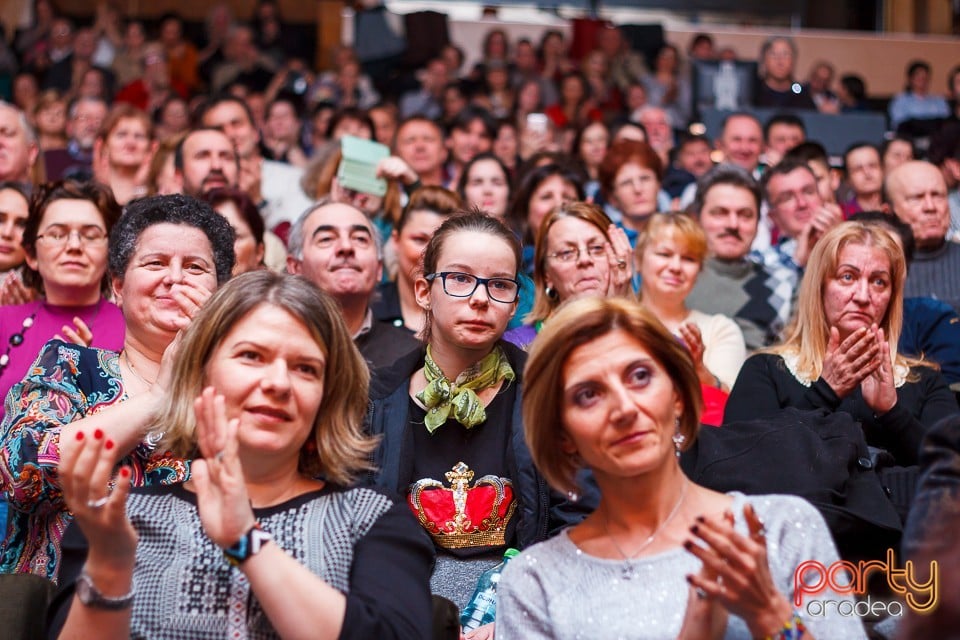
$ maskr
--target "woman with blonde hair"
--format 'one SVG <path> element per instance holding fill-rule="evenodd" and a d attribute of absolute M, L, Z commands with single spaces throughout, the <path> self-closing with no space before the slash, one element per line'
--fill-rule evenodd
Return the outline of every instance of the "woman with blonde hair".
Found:
<path fill-rule="evenodd" d="M 575 201 L 555 207 L 541 222 L 537 233 L 534 254 L 534 306 L 525 317 L 525 324 L 509 331 L 505 336 L 506 340 L 523 348 L 528 346 L 554 311 L 567 300 L 586 295 L 632 295 L 633 260 L 626 235 L 597 206 L 590 203 Z"/>
<path fill-rule="evenodd" d="M 839 558 L 823 519 L 811 505 L 795 496 L 718 493 L 689 480 L 680 466 L 679 454 L 693 445 L 700 426 L 700 392 L 695 366 L 687 351 L 648 310 L 628 299 L 589 297 L 575 300 L 558 311 L 533 344 L 524 374 L 526 382 L 523 407 L 526 440 L 536 466 L 556 492 L 572 494 L 582 491 L 577 479 L 583 470 L 589 470 L 600 490 L 600 503 L 584 521 L 523 552 L 506 566 L 498 586 L 497 640 L 539 640 L 589 637 L 726 638 L 866 638 L 858 618 L 838 613 L 854 601 L 828 588 L 818 595 L 841 605 L 819 617 L 794 606 L 796 566 L 813 559 L 828 567 Z"/>
<path fill-rule="evenodd" d="M 707 253 L 707 241 L 704 231 L 698 222 L 686 214 L 656 213 L 651 217 L 639 238 L 636 249 L 638 268 L 641 278 L 640 301 L 675 335 L 680 337 L 689 350 L 696 366 L 698 378 L 702 385 L 726 391 L 732 387 L 747 353 L 742 332 L 733 320 L 722 314 L 709 315 L 687 307 L 685 300 L 695 285 Z"/>
<path fill-rule="evenodd" d="M 194 460 L 188 484 L 130 492 L 128 467 L 119 468 L 112 493 L 109 485 L 117 460 L 112 442 L 97 433 L 78 431 L 80 443 L 60 462 L 65 497 L 90 547 L 67 545 L 58 604 L 65 619 L 60 638 L 95 629 L 101 638 L 156 637 L 220 638 L 233 634 L 262 637 L 369 638 L 428 637 L 431 613 L 427 583 L 432 560 L 432 547 L 403 504 L 368 488 L 348 488 L 353 479 L 368 468 L 367 457 L 377 441 L 363 434 L 362 424 L 367 405 L 368 371 L 344 324 L 336 302 L 305 279 L 261 270 L 237 276 L 209 300 L 187 332 L 173 369 L 172 386 L 152 426 L 174 455 Z M 173 575 L 184 588 L 169 589 Z"/>
<path fill-rule="evenodd" d="M 788 407 L 806 410 L 844 411 L 861 423 L 868 445 L 889 451 L 898 465 L 916 465 L 922 436 L 935 422 L 957 412 L 957 402 L 934 365 L 903 356 L 896 351 L 902 325 L 903 290 L 907 267 L 902 249 L 884 225 L 846 221 L 832 228 L 815 244 L 801 284 L 797 316 L 784 343 L 746 359 L 726 406 L 725 423 L 773 416 Z"/>

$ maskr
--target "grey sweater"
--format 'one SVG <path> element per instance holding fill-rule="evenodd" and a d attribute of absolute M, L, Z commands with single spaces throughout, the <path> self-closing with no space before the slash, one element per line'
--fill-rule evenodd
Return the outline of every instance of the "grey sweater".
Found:
<path fill-rule="evenodd" d="M 687 575 L 700 571 L 700 561 L 681 547 L 631 561 L 635 576 L 629 580 L 622 580 L 623 561 L 597 558 L 578 550 L 565 530 L 555 537 L 530 548 L 506 565 L 498 590 L 496 640 L 653 639 L 676 639 L 681 627 L 688 597 Z M 826 525 L 817 511 L 808 502 L 793 496 L 773 495 L 748 497 L 732 492 L 737 531 L 746 534 L 747 528 L 741 512 L 748 500 L 766 526 L 771 575 L 778 589 L 793 603 L 793 582 L 795 567 L 807 560 L 817 560 L 827 566 L 839 559 Z M 820 640 L 863 639 L 867 638 L 858 617 L 838 615 L 836 601 L 853 602 L 851 598 L 829 591 L 813 596 L 806 595 L 802 606 L 798 608 L 810 633 Z M 743 619 L 731 615 L 724 638 L 750 640 L 751 636 Z M 824 617 L 811 615 L 821 613 L 811 598 L 833 600 Z"/>
<path fill-rule="evenodd" d="M 906 297 L 931 297 L 948 303 L 960 314 L 960 244 L 947 241 L 939 248 L 927 251 L 916 250 L 909 266 L 904 295 Z"/>

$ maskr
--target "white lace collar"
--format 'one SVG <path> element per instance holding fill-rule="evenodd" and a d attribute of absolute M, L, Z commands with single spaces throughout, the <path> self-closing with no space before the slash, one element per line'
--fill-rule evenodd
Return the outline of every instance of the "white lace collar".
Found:
<path fill-rule="evenodd" d="M 810 387 L 813 381 L 805 375 L 798 372 L 798 365 L 799 355 L 795 352 L 788 352 L 780 354 L 788 370 L 798 382 L 807 387 Z M 901 364 L 896 364 L 894 367 L 894 384 L 897 389 L 905 384 L 909 372 L 909 368 Z"/>

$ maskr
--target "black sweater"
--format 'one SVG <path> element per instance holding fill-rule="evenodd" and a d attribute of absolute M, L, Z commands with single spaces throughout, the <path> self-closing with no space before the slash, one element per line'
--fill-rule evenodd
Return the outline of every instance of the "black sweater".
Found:
<path fill-rule="evenodd" d="M 724 423 L 775 416 L 786 407 L 808 410 L 825 409 L 832 411 L 844 411 L 861 423 L 868 444 L 888 450 L 900 465 L 916 465 L 922 439 L 926 431 L 937 421 L 958 412 L 956 399 L 937 370 L 925 367 L 916 367 L 911 371 L 919 378 L 914 382 L 907 382 L 897 388 L 897 404 L 884 415 L 876 417 L 863 398 L 859 387 L 842 400 L 821 377 L 807 387 L 792 375 L 781 356 L 770 354 L 757 354 L 747 359 L 740 372 L 726 405 Z"/>

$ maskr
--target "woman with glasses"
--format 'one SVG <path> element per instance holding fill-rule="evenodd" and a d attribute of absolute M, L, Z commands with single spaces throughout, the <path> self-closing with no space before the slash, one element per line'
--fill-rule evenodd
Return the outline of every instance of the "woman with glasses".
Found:
<path fill-rule="evenodd" d="M 108 234 L 120 215 L 120 208 L 107 188 L 93 183 L 65 181 L 39 188 L 32 197 L 22 239 L 26 265 L 23 272 L 24 286 L 42 293 L 39 299 L 21 304 L 0 307 L 0 392 L 4 398 L 11 387 L 22 379 L 46 342 L 55 337 L 81 345 L 117 350 L 123 345 L 124 323 L 120 310 L 104 296 L 109 293 L 109 281 L 106 276 Z"/>
<path fill-rule="evenodd" d="M 106 349 L 85 346 L 91 334 L 80 324 L 56 331 L 82 345 L 54 339 L 45 344 L 22 380 L 11 388 L 0 433 L 0 481 L 11 507 L 6 536 L 0 547 L 0 573 L 32 573 L 57 581 L 61 538 L 72 517 L 65 506 L 58 466 L 60 459 L 82 444 L 82 432 L 112 444 L 118 462 L 129 467 L 134 486 L 177 483 L 188 477 L 188 463 L 156 449 L 159 435 L 150 429 L 170 388 L 172 361 L 180 343 L 177 338 L 217 287 L 230 277 L 234 262 L 233 231 L 226 219 L 198 200 L 180 195 L 139 198 L 126 207 L 122 217 L 80 218 L 80 208 L 71 202 L 69 219 L 51 230 L 51 207 L 38 227 L 36 250 L 39 255 L 48 234 L 65 244 L 55 263 L 63 279 L 46 279 L 45 286 L 68 287 L 89 267 L 91 243 L 101 236 L 93 230 L 94 223 L 112 225 L 109 245 L 100 239 L 100 260 L 108 266 L 112 294 L 122 312 L 125 331 Z M 100 320 L 108 312 L 105 301 L 95 319 L 85 314 L 81 318 L 96 338 L 121 333 L 121 328 L 99 330 Z M 29 244 L 34 234 L 28 225 L 24 238 Z M 99 276 L 93 289 L 99 293 Z"/>
<path fill-rule="evenodd" d="M 544 218 L 537 235 L 534 256 L 534 303 L 532 311 L 525 318 L 526 324 L 508 332 L 504 339 L 522 348 L 527 348 L 539 332 L 542 326 L 559 306 L 568 300 L 587 295 L 603 296 L 632 294 L 633 258 L 629 242 L 623 230 L 615 226 L 598 206 L 583 202 L 573 202 L 557 207 Z"/>
<path fill-rule="evenodd" d="M 635 245 L 638 236 L 650 216 L 660 209 L 660 186 L 663 175 L 663 166 L 658 154 L 648 143 L 631 140 L 621 140 L 613 143 L 599 167 L 598 172 L 601 193 L 607 205 L 605 213 L 624 229 L 631 244 Z M 669 196 L 662 204 L 669 205 Z"/>
<path fill-rule="evenodd" d="M 426 317 L 421 336 L 426 346 L 373 375 L 368 429 L 381 440 L 372 462 L 377 470 L 370 480 L 380 487 L 406 495 L 408 504 L 436 545 L 438 557 L 431 583 L 432 591 L 464 607 L 482 573 L 500 562 L 507 547 L 524 548 L 543 539 L 562 522 L 543 479 L 534 469 L 524 441 L 520 409 L 524 353 L 501 339 L 517 305 L 520 247 L 512 231 L 496 219 L 475 211 L 449 216 L 434 233 L 423 254 L 422 269 L 415 283 L 416 298 Z M 488 637 L 485 631 L 474 638 Z"/>

